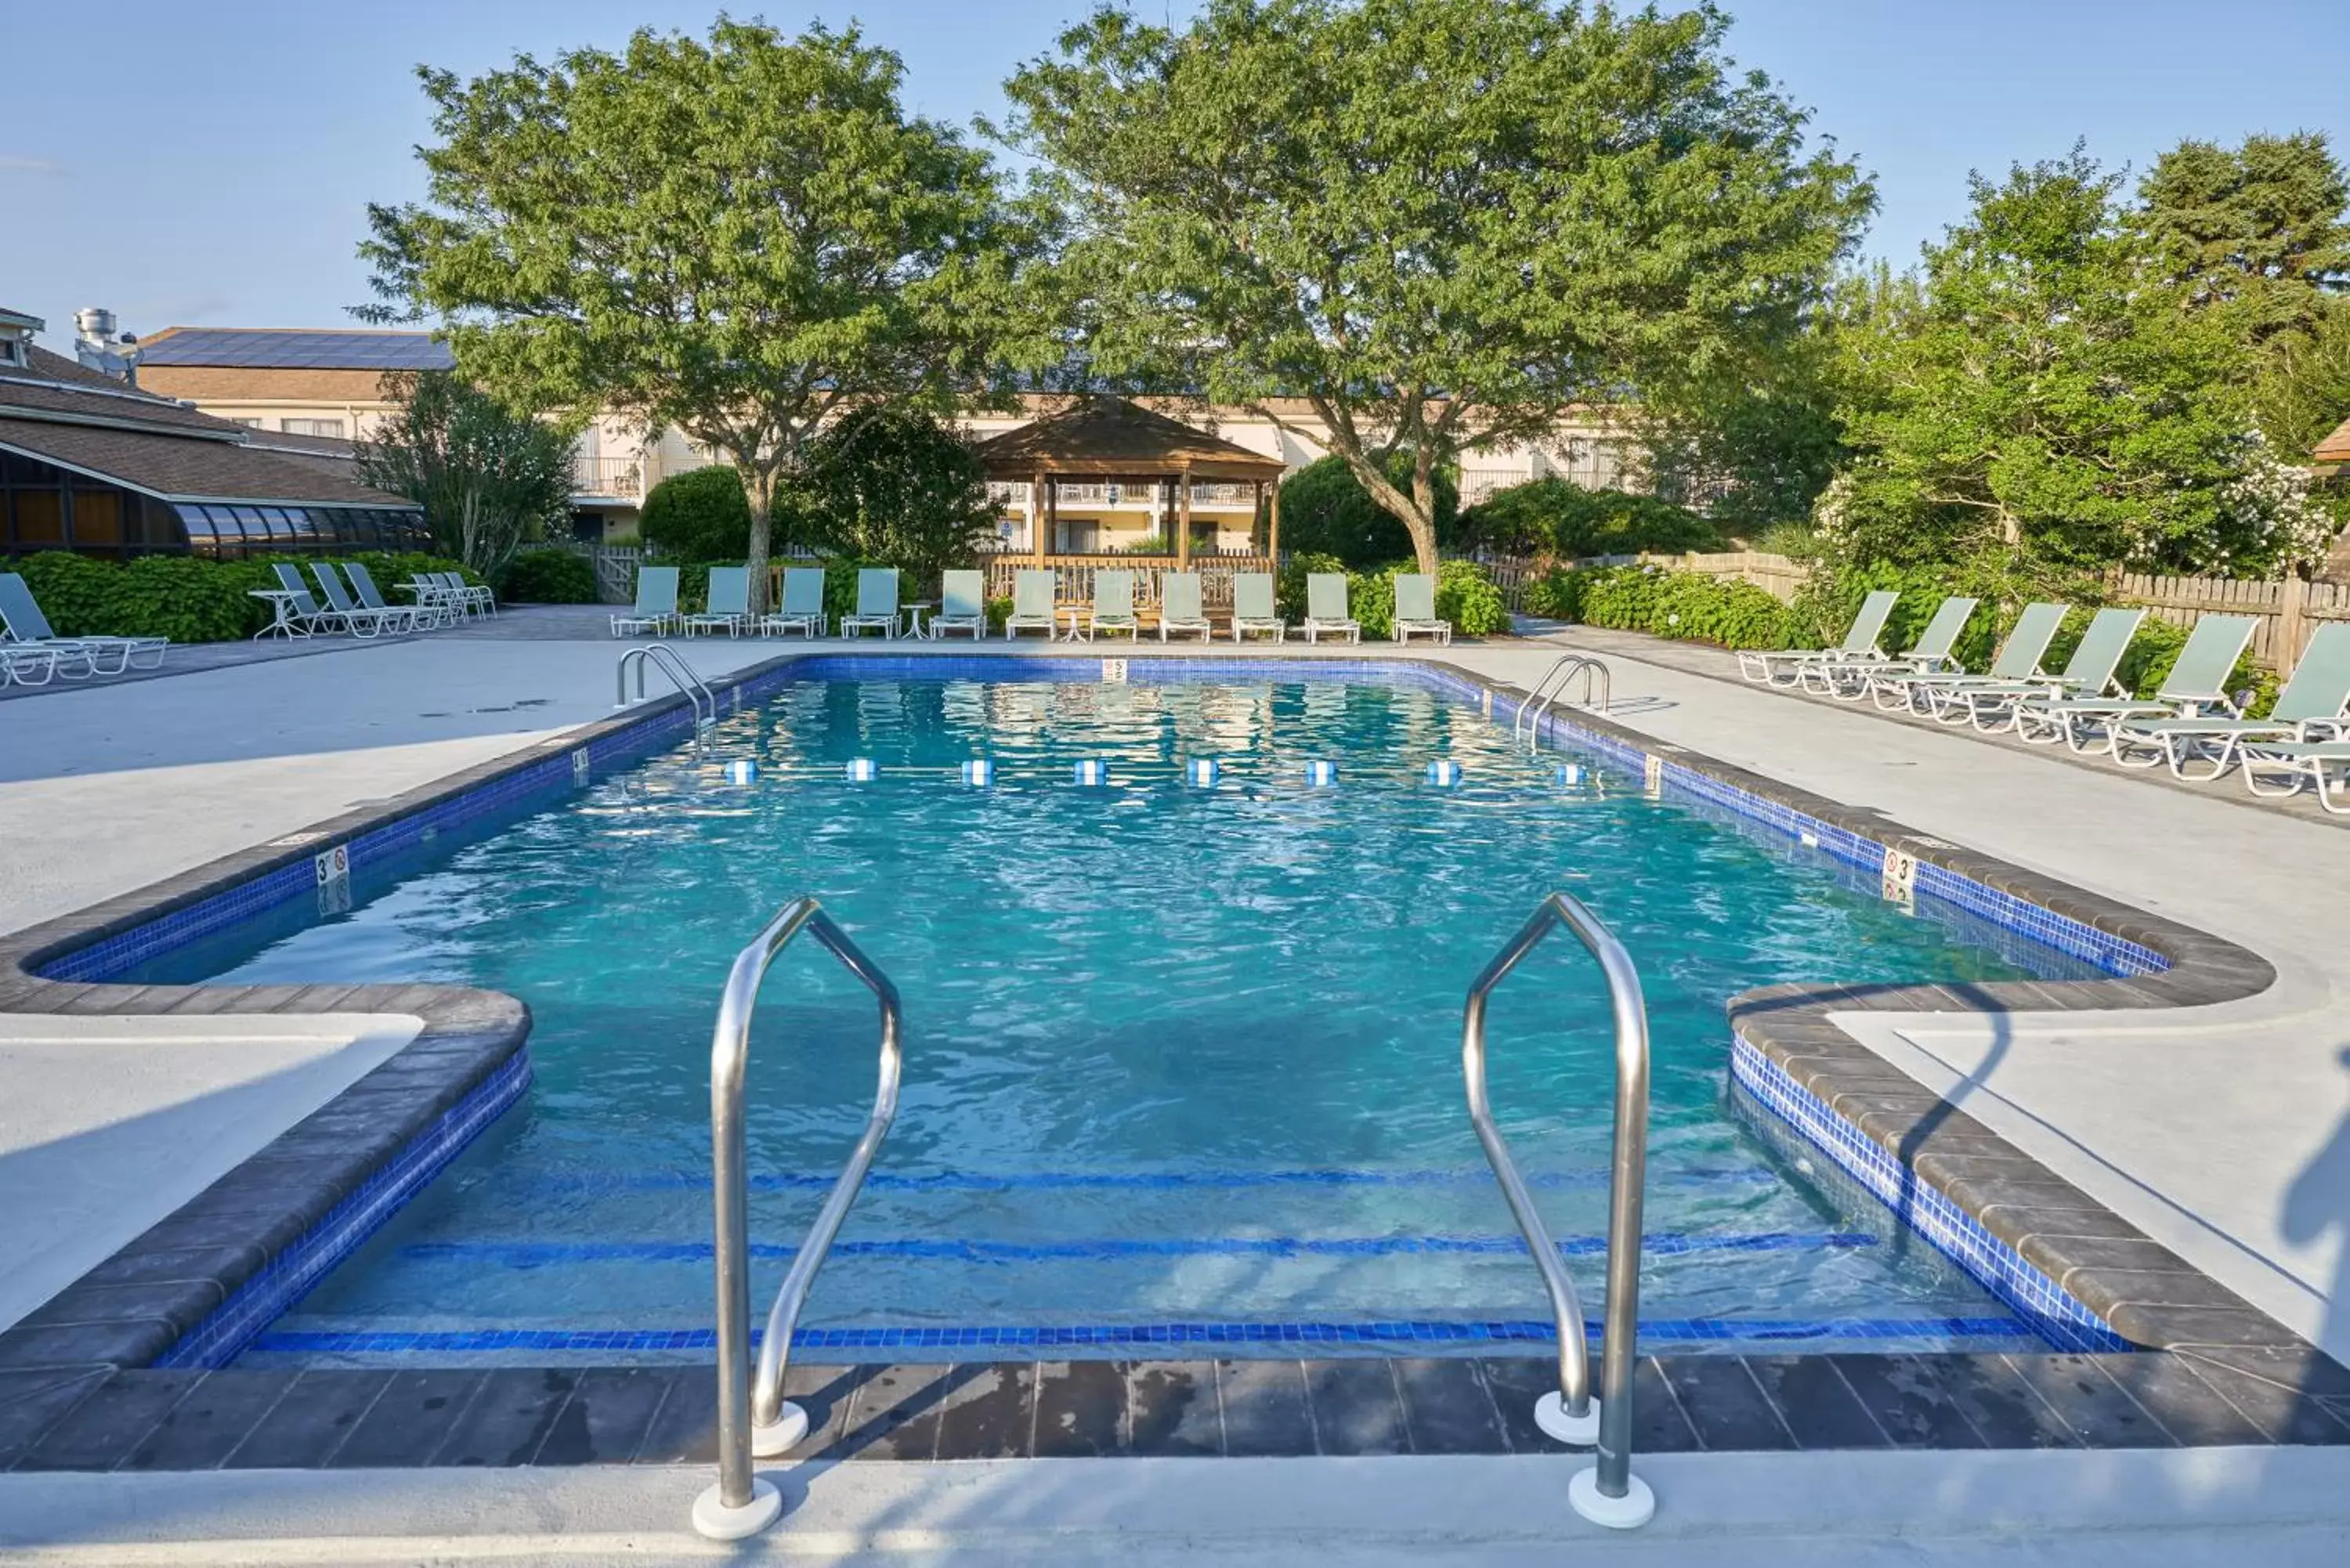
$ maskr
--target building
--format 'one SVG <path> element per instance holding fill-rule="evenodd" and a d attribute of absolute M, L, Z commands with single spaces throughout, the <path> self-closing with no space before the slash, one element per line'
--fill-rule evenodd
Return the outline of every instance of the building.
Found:
<path fill-rule="evenodd" d="M 146 337 L 137 348 L 140 385 L 192 402 L 205 412 L 266 432 L 359 438 L 369 434 L 391 410 L 382 384 L 387 372 L 450 368 L 449 350 L 425 332 L 172 327 Z M 672 430 L 656 438 L 624 419 L 607 416 L 583 431 L 575 458 L 575 534 L 605 542 L 634 538 L 643 497 L 662 477 L 711 463 L 712 456 Z M 1596 413 L 1563 421 L 1548 438 L 1471 453 L 1462 465 L 1461 490 L 1464 506 L 1510 484 L 1555 474 L 1591 488 L 1621 488 L 1638 482 L 1627 435 Z M 1165 486 L 1103 481 L 1056 483 L 1048 551 L 1075 555 L 1122 550 L 1169 535 Z M 1277 408 L 1287 431 L 1262 413 L 1238 409 L 1204 409 L 1175 400 L 1139 399 L 1139 404 L 1295 470 L 1326 454 L 1319 422 L 1302 400 L 1285 400 Z M 1232 553 L 1255 531 L 1256 496 L 1251 484 L 1201 481 L 1191 493 L 1195 538 L 1212 525 L 1215 551 Z M 1016 408 L 972 411 L 960 422 L 975 441 L 1000 436 L 1066 407 L 1065 398 L 1030 394 Z M 1003 480 L 990 485 L 1001 511 L 1003 548 L 1032 552 L 1030 481 Z"/>
<path fill-rule="evenodd" d="M 0 309 L 0 556 L 60 549 L 119 559 L 143 554 L 194 553 L 222 556 L 362 547 L 419 548 L 428 540 L 422 509 L 399 496 L 370 489 L 358 480 L 348 442 L 247 428 L 40 348 L 32 340 L 46 323 L 22 313 Z M 105 324 L 102 337 L 84 327 L 88 357 L 121 365 L 104 312 L 84 312 L 84 317 Z"/>

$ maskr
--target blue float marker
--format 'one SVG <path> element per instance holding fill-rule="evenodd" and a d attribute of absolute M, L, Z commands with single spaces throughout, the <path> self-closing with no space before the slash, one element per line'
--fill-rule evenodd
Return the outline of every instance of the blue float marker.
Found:
<path fill-rule="evenodd" d="M 724 768 L 724 776 L 727 784 L 737 786 L 749 786 L 756 782 L 758 774 L 757 763 L 750 759 L 736 759 L 728 762 Z"/>
<path fill-rule="evenodd" d="M 1076 762 L 1074 767 L 1074 782 L 1080 786 L 1100 786 L 1109 783 L 1107 763 L 1097 759 L 1084 759 Z"/>
<path fill-rule="evenodd" d="M 1338 780 L 1338 768 L 1335 762 L 1327 760 L 1308 760 L 1305 764 L 1305 783 L 1312 787 L 1335 787 Z"/>
<path fill-rule="evenodd" d="M 1216 758 L 1194 758 L 1188 762 L 1186 767 L 1187 782 L 1197 788 L 1214 788 L 1221 779 L 1221 763 Z"/>
<path fill-rule="evenodd" d="M 1440 759 L 1428 763 L 1427 774 L 1428 782 L 1436 786 L 1448 788 L 1459 785 L 1462 782 L 1463 771 L 1461 763 L 1449 759 Z"/>
<path fill-rule="evenodd" d="M 1568 763 L 1556 768 L 1555 781 L 1561 787 L 1571 789 L 1581 787 L 1586 781 L 1586 771 L 1581 764 Z"/>
<path fill-rule="evenodd" d="M 878 765 L 872 758 L 860 757 L 849 759 L 845 765 L 845 775 L 847 781 L 853 783 L 870 783 L 878 778 Z"/>
<path fill-rule="evenodd" d="M 984 758 L 965 760 L 961 766 L 961 779 L 965 785 L 975 788 L 985 788 L 992 784 L 994 776 L 993 761 Z"/>

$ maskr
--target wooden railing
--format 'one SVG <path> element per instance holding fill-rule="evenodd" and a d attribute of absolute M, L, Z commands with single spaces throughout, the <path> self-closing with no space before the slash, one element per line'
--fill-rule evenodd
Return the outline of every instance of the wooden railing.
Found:
<path fill-rule="evenodd" d="M 1132 571 L 1138 604 L 1149 606 L 1159 602 L 1160 576 L 1179 568 L 1174 556 L 1107 554 L 1047 554 L 1041 566 L 1056 573 L 1056 599 L 1064 604 L 1091 602 L 1096 572 L 1109 569 Z M 1201 576 L 1203 607 L 1211 610 L 1229 609 L 1236 573 L 1274 571 L 1274 562 L 1261 555 L 1192 555 L 1189 568 Z M 1025 552 L 993 554 L 983 557 L 990 597 L 1010 597 L 1018 571 L 1039 566 L 1035 556 Z"/>

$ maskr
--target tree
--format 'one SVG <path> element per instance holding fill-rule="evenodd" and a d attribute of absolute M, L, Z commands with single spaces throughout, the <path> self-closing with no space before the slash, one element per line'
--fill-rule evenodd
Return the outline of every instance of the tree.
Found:
<path fill-rule="evenodd" d="M 751 524 L 750 512 L 738 472 L 727 465 L 712 465 L 670 475 L 655 485 L 644 501 L 639 529 L 645 544 L 664 557 L 683 563 L 740 563 L 747 555 Z"/>
<path fill-rule="evenodd" d="M 569 514 L 572 488 L 572 436 L 567 430 L 518 412 L 447 371 L 387 376 L 383 391 L 397 406 L 375 435 L 356 443 L 357 462 L 362 480 L 374 487 L 405 496 L 423 506 L 437 550 L 487 576 L 502 567 L 521 543 L 560 525 Z"/>
<path fill-rule="evenodd" d="M 1414 544 L 1402 521 L 1367 493 L 1346 459 L 1333 453 L 1284 478 L 1280 487 L 1284 541 L 1294 552 L 1331 555 L 1351 567 L 1367 568 L 1414 555 Z M 1451 542 L 1458 492 L 1450 472 L 1439 468 L 1430 474 L 1434 529 L 1439 544 Z M 1412 453 L 1398 452 L 1382 455 L 1378 465 L 1392 486 L 1410 486 L 1416 464 Z"/>
<path fill-rule="evenodd" d="M 1077 313 L 1087 361 L 1108 375 L 1139 373 L 1251 410 L 1328 447 L 1405 529 L 1423 570 L 1436 564 L 1436 473 L 1466 448 L 1546 433 L 1576 403 L 1616 399 L 1666 366 L 1705 367 L 1788 325 L 1823 285 L 1873 202 L 1867 185 L 1832 150 L 1804 155 L 1804 117 L 1758 77 L 1734 78 L 1721 50 L 1725 18 L 1709 5 L 1671 17 L 1510 0 L 1213 0 L 1180 33 L 1107 8 L 1062 35 L 1058 56 L 1028 63 L 1005 85 L 1013 114 L 997 135 L 1044 161 L 1040 185 L 1066 213 L 1069 232 L 1051 279 Z M 1302 429 L 1290 399 L 1302 399 L 1326 432 Z M 1409 453 L 1408 483 L 1388 477 L 1386 457 Z"/>
<path fill-rule="evenodd" d="M 1476 544 L 1503 554 L 1575 558 L 1597 556 L 1719 550 L 1725 544 L 1718 529 L 1703 516 L 1660 498 L 1609 490 L 1589 490 L 1558 476 L 1547 476 L 1496 491 L 1462 514 L 1459 531 Z"/>
<path fill-rule="evenodd" d="M 2237 150 L 2191 139 L 2160 156 L 2140 187 L 2136 227 L 2167 254 L 2169 275 L 2189 287 L 2197 303 L 2234 307 L 2243 313 L 2246 332 L 2257 342 L 2314 335 L 2327 296 L 2350 286 L 2350 225 L 2344 222 L 2350 185 L 2322 132 L 2281 137 L 2252 135 Z"/>
<path fill-rule="evenodd" d="M 996 510 L 988 494 L 985 471 L 971 447 L 950 427 L 920 408 L 885 405 L 852 410 L 808 441 L 792 484 L 792 501 L 812 544 L 899 566 L 925 584 L 945 568 L 972 565 L 981 544 L 995 531 Z"/>
<path fill-rule="evenodd" d="M 1847 454 L 1835 412 L 1835 349 L 1830 323 L 1823 317 L 1794 334 L 1776 337 L 1743 365 L 1727 366 L 1707 374 L 1652 379 L 1642 388 L 1641 406 L 1631 420 L 1640 437 L 1650 485 L 1658 497 L 1685 506 L 1701 508 L 1723 528 L 1750 536 L 1777 524 L 1807 519 L 1816 500 Z"/>
<path fill-rule="evenodd" d="M 898 57 L 817 26 L 795 39 L 722 17 L 704 40 L 639 30 L 620 55 L 580 48 L 545 66 L 527 56 L 466 83 L 446 70 L 421 69 L 439 141 L 420 153 L 429 173 L 429 205 L 369 208 L 379 314 L 437 313 L 465 373 L 531 406 L 629 413 L 655 430 L 674 427 L 725 459 L 741 476 L 751 514 L 748 552 L 754 607 L 764 605 L 775 487 L 803 440 L 838 407 L 885 395 L 944 400 L 976 380 L 1018 248 L 987 157 L 941 125 L 901 111 Z"/>
<path fill-rule="evenodd" d="M 2249 408 L 2250 349 L 2225 313 L 2196 308 L 2190 287 L 2166 279 L 2161 261 L 2123 223 L 2115 196 L 2120 182 L 2076 148 L 2067 158 L 2014 169 L 1999 183 L 1972 176 L 1973 211 L 1908 275 L 1858 280 L 1847 290 L 1846 317 L 1835 331 L 1845 397 L 1838 411 L 1856 458 L 1821 503 L 1825 531 L 1860 558 L 1947 561 L 1988 549 L 2060 566 L 2099 567 L 2123 562 L 2187 570 L 2261 567 L 2281 548 L 2254 492 L 2239 483 L 2261 457 Z"/>

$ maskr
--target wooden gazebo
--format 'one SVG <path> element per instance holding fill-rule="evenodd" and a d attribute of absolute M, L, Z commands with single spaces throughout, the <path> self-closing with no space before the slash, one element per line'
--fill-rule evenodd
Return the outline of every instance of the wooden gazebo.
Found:
<path fill-rule="evenodd" d="M 1048 541 L 1058 520 L 1057 488 L 1063 480 L 1172 490 L 1165 514 L 1171 522 L 1175 547 L 1169 556 L 1179 569 L 1189 566 L 1191 555 L 1192 486 L 1195 482 L 1247 483 L 1252 486 L 1256 512 L 1267 516 L 1266 556 L 1278 560 L 1278 483 L 1286 467 L 1280 458 L 1262 454 L 1115 396 L 1087 394 L 1066 409 L 982 442 L 976 449 L 990 480 L 1029 483 L 1030 548 L 1037 566 L 1046 565 Z"/>

